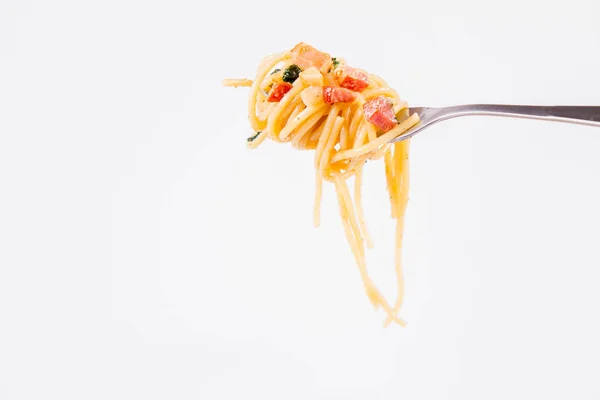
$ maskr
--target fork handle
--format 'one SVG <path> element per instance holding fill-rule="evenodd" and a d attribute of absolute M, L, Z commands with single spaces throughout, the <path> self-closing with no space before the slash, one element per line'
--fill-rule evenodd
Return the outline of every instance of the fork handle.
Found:
<path fill-rule="evenodd" d="M 600 106 L 543 106 L 521 105 L 481 104 L 455 106 L 446 108 L 453 114 L 460 115 L 482 115 L 501 116 L 545 120 L 574 123 L 587 125 L 600 126 Z"/>

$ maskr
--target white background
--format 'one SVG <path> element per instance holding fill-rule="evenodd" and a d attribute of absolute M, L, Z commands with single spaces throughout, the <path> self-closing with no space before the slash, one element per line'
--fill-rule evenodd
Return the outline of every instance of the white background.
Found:
<path fill-rule="evenodd" d="M 350 1 L 218 1 L 0 1 L 0 399 L 533 399 L 600 399 L 600 254 L 597 247 L 600 234 L 600 128 L 517 120 L 467 117 L 435 126 L 412 141 L 412 187 L 405 237 L 406 301 L 402 314 L 409 326 L 380 328 L 385 315 L 370 308 L 341 228 L 332 188 L 326 186 L 321 229 L 312 229 L 312 155 L 268 142 L 257 151 L 247 151 L 246 89 L 221 88 L 224 77 L 252 77 L 261 57 L 305 41 L 387 79 L 411 105 L 446 105 L 474 102 L 600 105 L 599 8 L 596 1 L 459 1 L 416 2 Z M 384 189 L 383 165 L 370 163 L 366 174 L 365 209 L 376 244 L 368 259 L 372 274 L 388 296 L 393 297 L 393 226 Z"/>

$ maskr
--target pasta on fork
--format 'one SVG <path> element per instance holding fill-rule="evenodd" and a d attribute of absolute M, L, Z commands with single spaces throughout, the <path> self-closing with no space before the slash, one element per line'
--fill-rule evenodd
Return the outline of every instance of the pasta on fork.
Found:
<path fill-rule="evenodd" d="M 405 213 L 408 201 L 409 179 L 409 140 L 393 143 L 388 143 L 419 122 L 418 114 L 409 115 L 407 103 L 379 77 L 348 65 L 344 59 L 335 58 L 304 43 L 299 43 L 291 50 L 267 57 L 260 63 L 254 80 L 242 79 L 226 79 L 223 84 L 234 87 L 249 86 L 248 113 L 251 126 L 256 133 L 247 139 L 249 148 L 255 148 L 268 138 L 276 142 L 289 142 L 297 149 L 314 151 L 315 184 L 314 225 L 320 225 L 320 209 L 323 181 L 331 182 L 335 186 L 340 215 L 346 237 L 357 264 L 367 296 L 376 308 L 382 307 L 387 315 L 385 327 L 393 321 L 404 326 L 406 322 L 398 316 L 404 297 L 404 288 L 402 268 L 402 244 Z M 397 280 L 397 293 L 395 302 L 391 304 L 386 300 L 369 275 L 366 266 L 366 249 L 373 246 L 364 216 L 361 198 L 363 171 L 366 160 L 383 159 L 392 217 L 396 220 L 395 269 Z M 354 177 L 354 193 L 350 193 L 347 180 Z"/>

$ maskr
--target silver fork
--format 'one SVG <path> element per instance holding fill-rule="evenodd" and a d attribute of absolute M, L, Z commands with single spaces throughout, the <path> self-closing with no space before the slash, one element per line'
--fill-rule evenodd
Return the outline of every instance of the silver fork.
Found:
<path fill-rule="evenodd" d="M 534 119 L 572 123 L 595 126 L 600 126 L 600 106 L 543 106 L 521 105 L 477 104 L 463 105 L 440 108 L 422 107 L 413 107 L 409 109 L 409 114 L 418 113 L 420 118 L 420 122 L 406 132 L 392 140 L 391 142 L 401 141 L 410 138 L 425 129 L 438 122 L 457 117 L 481 115 Z"/>

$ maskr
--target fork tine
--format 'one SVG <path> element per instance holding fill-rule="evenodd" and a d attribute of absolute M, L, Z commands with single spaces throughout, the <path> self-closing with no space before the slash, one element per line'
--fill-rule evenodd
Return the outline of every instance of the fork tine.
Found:
<path fill-rule="evenodd" d="M 423 128 L 423 124 L 420 120 L 417 124 L 412 127 L 402 134 L 390 141 L 390 143 L 393 143 L 405 140 L 415 135 L 419 131 Z M 410 108 L 402 110 L 397 114 L 397 118 L 400 123 L 407 119 L 412 115 L 416 113 L 421 116 L 424 107 L 410 107 Z"/>

